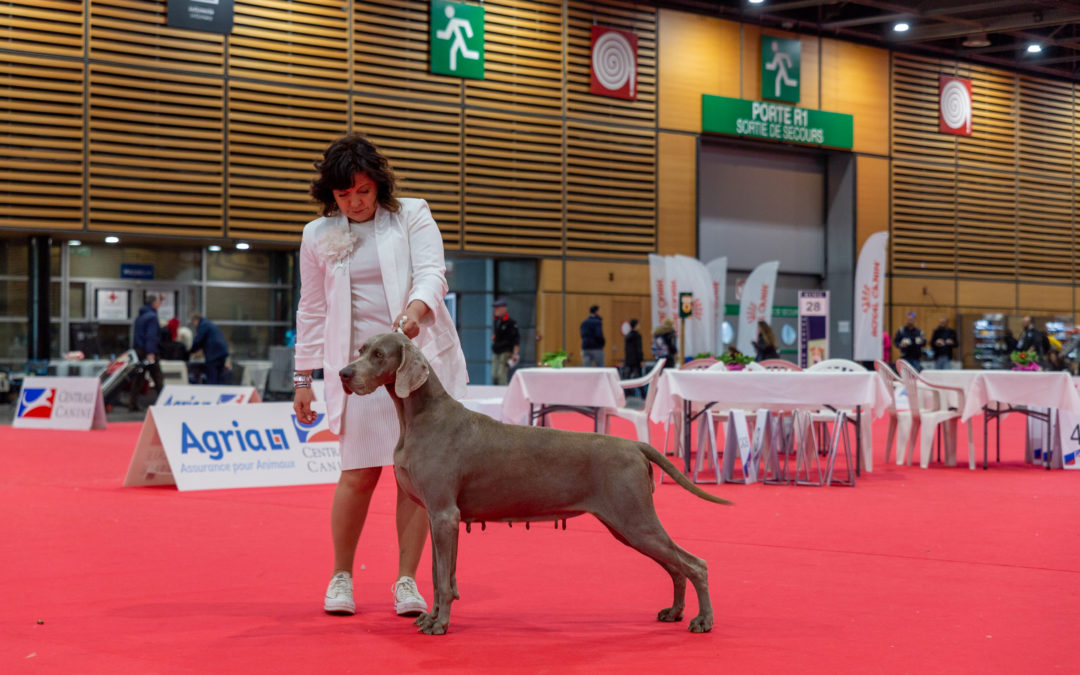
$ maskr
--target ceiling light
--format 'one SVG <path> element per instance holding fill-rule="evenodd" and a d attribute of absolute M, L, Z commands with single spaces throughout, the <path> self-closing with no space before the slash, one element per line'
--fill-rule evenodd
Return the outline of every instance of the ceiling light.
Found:
<path fill-rule="evenodd" d="M 105 243 L 110 244 L 116 244 L 120 241 L 118 237 L 114 236 L 107 236 L 105 239 Z"/>
<path fill-rule="evenodd" d="M 246 250 L 250 248 L 249 244 L 245 242 L 238 242 L 236 245 L 236 249 L 241 250 Z"/>
<path fill-rule="evenodd" d="M 893 27 L 894 32 L 906 32 L 910 29 L 910 25 L 905 22 L 897 22 Z"/>
<path fill-rule="evenodd" d="M 73 239 L 68 242 L 69 246 L 75 247 L 83 245 L 81 241 L 76 239 Z"/>
<path fill-rule="evenodd" d="M 755 5 L 761 4 L 765 1 L 763 0 L 749 0 L 749 3 Z"/>
<path fill-rule="evenodd" d="M 208 245 L 208 250 L 212 252 L 218 252 L 222 250 L 220 245 Z"/>
<path fill-rule="evenodd" d="M 962 46 L 966 48 L 980 48 L 990 46 L 991 42 L 985 32 L 980 34 L 976 34 L 970 35 L 962 42 Z"/>
<path fill-rule="evenodd" d="M 1027 51 L 1029 53 L 1038 53 L 1042 52 L 1042 46 L 1036 43 L 1028 44 Z"/>

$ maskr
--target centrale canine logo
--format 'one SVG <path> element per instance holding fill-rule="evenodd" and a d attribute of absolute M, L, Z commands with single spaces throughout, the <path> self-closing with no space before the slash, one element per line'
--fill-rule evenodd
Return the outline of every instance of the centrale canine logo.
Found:
<path fill-rule="evenodd" d="M 16 417 L 21 418 L 35 418 L 50 419 L 52 415 L 56 392 L 56 388 L 23 388 L 19 402 Z"/>
<path fill-rule="evenodd" d="M 305 424 L 299 421 L 295 413 L 291 416 L 294 427 L 301 443 L 332 442 L 338 440 L 338 436 L 331 432 L 326 423 L 326 415 L 323 413 L 318 413 L 314 421 L 309 424 Z"/>

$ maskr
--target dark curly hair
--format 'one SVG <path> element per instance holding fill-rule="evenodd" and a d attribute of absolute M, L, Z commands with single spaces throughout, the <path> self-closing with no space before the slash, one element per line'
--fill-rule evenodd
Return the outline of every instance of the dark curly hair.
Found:
<path fill-rule="evenodd" d="M 322 215 L 327 216 L 335 215 L 339 210 L 333 194 L 334 190 L 348 190 L 352 185 L 356 172 L 363 172 L 376 184 L 378 205 L 394 213 L 400 209 L 400 204 L 394 195 L 396 188 L 396 180 L 388 161 L 371 141 L 359 134 L 353 133 L 344 136 L 335 141 L 327 148 L 322 159 L 313 164 L 319 175 L 311 184 L 310 193 L 313 199 L 322 204 Z"/>

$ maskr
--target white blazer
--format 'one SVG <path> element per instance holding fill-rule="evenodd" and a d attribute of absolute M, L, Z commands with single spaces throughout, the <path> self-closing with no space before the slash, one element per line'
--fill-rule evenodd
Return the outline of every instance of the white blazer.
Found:
<path fill-rule="evenodd" d="M 399 213 L 392 213 L 380 207 L 376 210 L 374 229 L 384 288 L 393 319 L 413 300 L 420 299 L 430 310 L 421 321 L 421 331 L 415 340 L 448 393 L 456 399 L 464 398 L 468 379 L 464 357 L 454 323 L 443 301 L 447 288 L 442 238 L 425 200 L 402 198 Z M 348 221 L 344 214 L 319 218 L 305 225 L 300 250 L 300 296 L 297 313 L 297 337 L 295 349 L 295 367 L 299 370 L 323 368 L 328 381 L 325 390 L 329 426 L 334 433 L 339 433 L 345 404 L 344 390 L 334 381 L 338 371 L 352 360 L 361 345 L 352 345 L 351 284 L 348 256 L 328 245 L 330 241 L 340 244 L 348 240 Z"/>

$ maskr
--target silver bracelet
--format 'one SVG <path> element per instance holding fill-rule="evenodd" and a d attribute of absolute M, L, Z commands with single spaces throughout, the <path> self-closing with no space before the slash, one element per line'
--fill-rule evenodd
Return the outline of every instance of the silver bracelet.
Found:
<path fill-rule="evenodd" d="M 311 388 L 312 384 L 312 378 L 310 373 L 304 373 L 294 372 L 293 379 L 293 383 L 294 389 L 305 388 Z"/>

